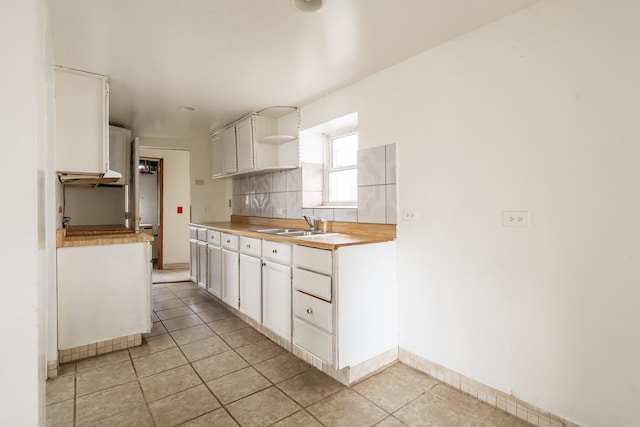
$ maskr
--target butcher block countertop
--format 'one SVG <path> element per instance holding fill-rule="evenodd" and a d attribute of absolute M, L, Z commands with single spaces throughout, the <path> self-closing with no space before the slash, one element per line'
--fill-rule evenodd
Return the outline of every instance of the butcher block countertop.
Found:
<path fill-rule="evenodd" d="M 365 224 L 328 221 L 327 231 L 332 234 L 300 237 L 288 237 L 256 232 L 255 229 L 282 228 L 296 228 L 305 229 L 309 228 L 304 220 L 291 220 L 255 217 L 232 216 L 230 222 L 198 223 L 190 223 L 191 226 L 207 228 L 238 235 L 274 241 L 283 242 L 323 249 L 332 250 L 345 246 L 367 244 L 391 241 L 396 239 L 396 226 L 389 224 Z"/>
<path fill-rule="evenodd" d="M 154 240 L 153 236 L 147 234 L 142 232 L 137 234 L 131 229 L 126 228 L 121 225 L 88 225 L 84 226 L 70 226 L 68 230 L 61 228 L 57 230 L 56 247 L 72 247 L 81 246 L 104 245 L 143 242 L 150 242 Z"/>

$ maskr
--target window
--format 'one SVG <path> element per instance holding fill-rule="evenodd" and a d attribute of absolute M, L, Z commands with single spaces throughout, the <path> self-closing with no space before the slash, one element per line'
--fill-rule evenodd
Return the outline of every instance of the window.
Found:
<path fill-rule="evenodd" d="M 325 185 L 324 198 L 325 205 L 355 205 L 357 202 L 357 167 L 358 133 L 352 130 L 347 133 L 335 133 L 327 135 L 326 142 L 325 179 Z"/>

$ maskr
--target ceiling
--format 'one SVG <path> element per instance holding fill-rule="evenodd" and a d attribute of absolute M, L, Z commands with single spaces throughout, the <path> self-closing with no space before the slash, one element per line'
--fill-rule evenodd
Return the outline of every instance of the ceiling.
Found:
<path fill-rule="evenodd" d="M 210 130 L 219 128 L 250 112 L 277 105 L 302 105 L 357 81 L 446 41 L 533 4 L 538 0 L 327 0 L 319 13 L 303 13 L 293 8 L 288 0 L 48 0 L 55 60 L 55 64 L 110 76 L 110 122 L 131 129 L 136 136 L 179 138 L 206 138 Z M 180 110 L 179 105 L 190 105 L 198 108 L 194 113 Z"/>

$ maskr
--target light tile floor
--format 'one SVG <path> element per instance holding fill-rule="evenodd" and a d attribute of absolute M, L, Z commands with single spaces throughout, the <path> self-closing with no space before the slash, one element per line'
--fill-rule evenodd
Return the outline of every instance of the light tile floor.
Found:
<path fill-rule="evenodd" d="M 47 380 L 47 426 L 55 426 L 316 426 L 528 426 L 519 419 L 457 391 L 431 377 L 398 363 L 351 387 L 346 387 L 287 352 L 251 327 L 189 282 L 157 284 L 153 285 L 154 323 L 152 331 L 145 335 L 141 346 L 63 365 L 59 368 L 59 378 Z"/>

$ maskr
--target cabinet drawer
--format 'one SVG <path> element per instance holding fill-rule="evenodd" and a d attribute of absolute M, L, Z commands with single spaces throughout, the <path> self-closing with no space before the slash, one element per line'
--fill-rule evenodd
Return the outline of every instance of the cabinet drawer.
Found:
<path fill-rule="evenodd" d="M 302 291 L 326 300 L 331 302 L 331 277 L 329 276 L 300 269 L 296 267 L 293 271 L 293 281 L 294 289 Z"/>
<path fill-rule="evenodd" d="M 259 257 L 261 256 L 261 239 L 252 238 L 241 236 L 240 239 L 240 252 L 243 254 Z"/>
<path fill-rule="evenodd" d="M 320 299 L 310 296 L 299 291 L 294 291 L 294 315 L 330 333 L 332 332 L 332 304 Z"/>
<path fill-rule="evenodd" d="M 332 335 L 317 328 L 296 317 L 294 320 L 293 343 L 311 353 L 328 364 L 332 364 Z"/>
<path fill-rule="evenodd" d="M 266 240 L 262 240 L 262 253 L 264 258 L 277 262 L 284 264 L 291 265 L 291 244 L 282 243 Z"/>
<path fill-rule="evenodd" d="M 227 233 L 222 233 L 221 236 L 221 242 L 223 247 L 236 251 L 238 250 L 239 240 L 237 235 L 235 235 Z"/>
<path fill-rule="evenodd" d="M 203 241 L 207 241 L 207 229 L 205 228 L 198 228 L 197 231 L 197 239 Z"/>
<path fill-rule="evenodd" d="M 294 266 L 300 267 L 324 273 L 330 275 L 332 274 L 332 251 L 295 245 L 293 253 L 293 262 Z"/>
<path fill-rule="evenodd" d="M 194 240 L 197 239 L 197 228 L 195 227 L 189 227 L 189 238 Z"/>
<path fill-rule="evenodd" d="M 211 230 L 207 230 L 207 239 L 208 243 L 216 246 L 220 246 L 221 242 L 221 234 L 219 231 Z"/>

